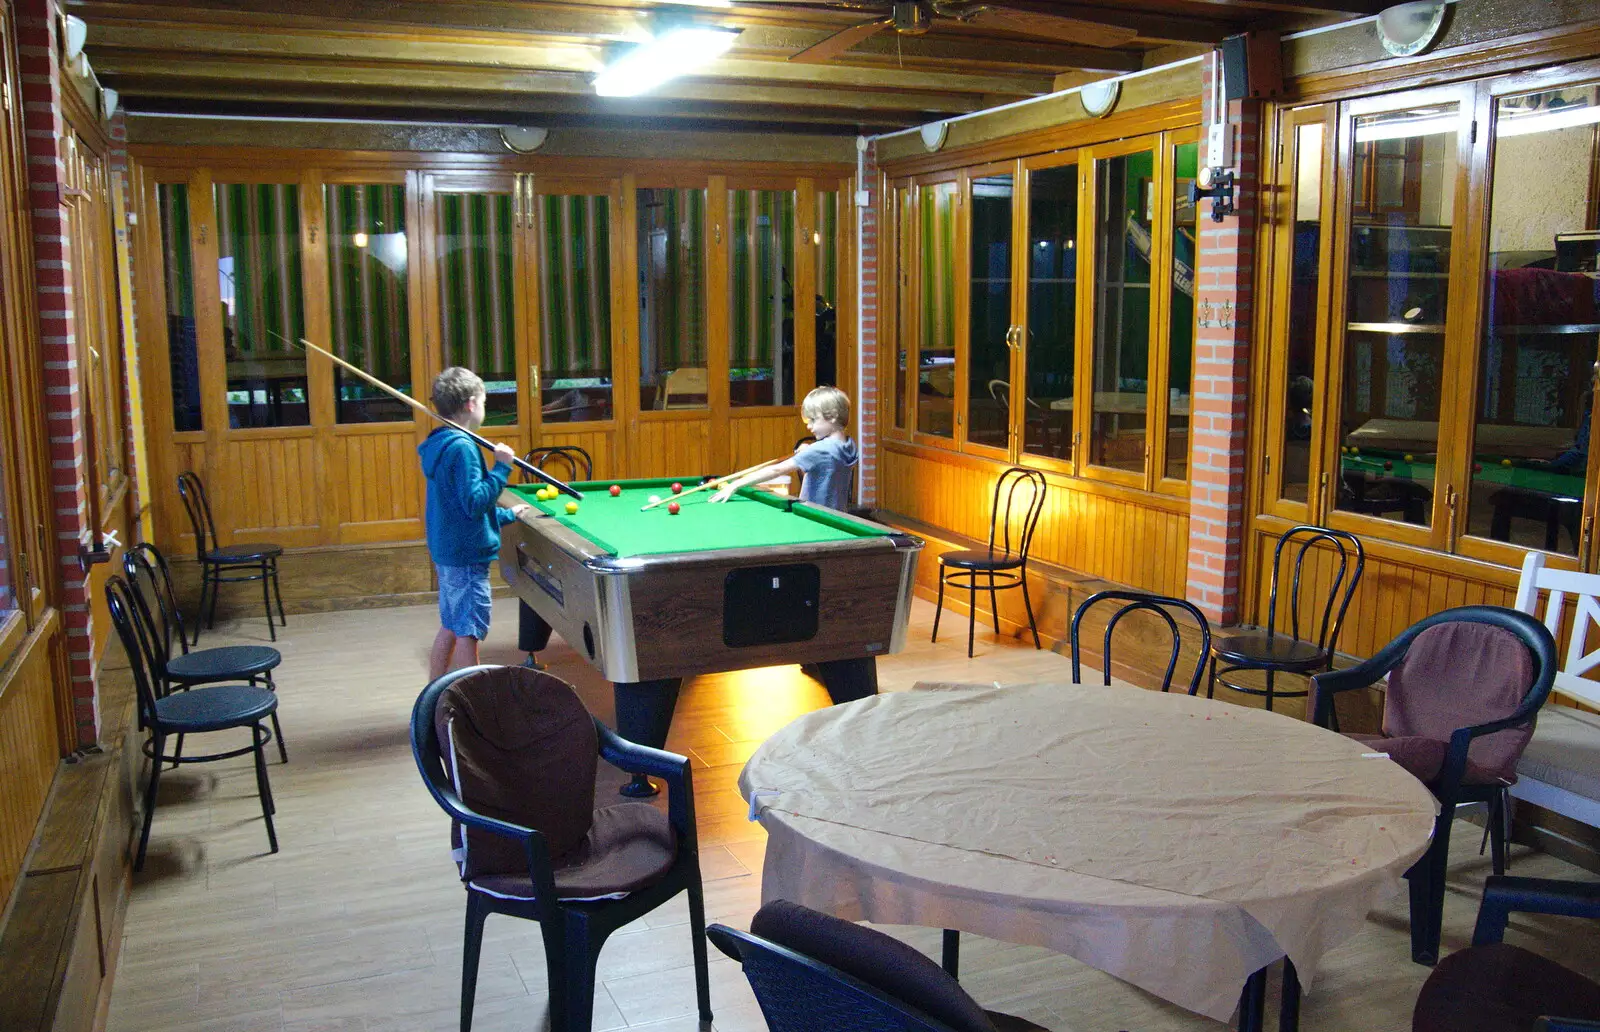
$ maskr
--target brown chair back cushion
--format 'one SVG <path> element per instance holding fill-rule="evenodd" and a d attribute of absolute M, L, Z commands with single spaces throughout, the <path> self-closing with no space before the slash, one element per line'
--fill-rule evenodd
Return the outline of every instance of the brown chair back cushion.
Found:
<path fill-rule="evenodd" d="M 585 843 L 593 821 L 598 745 L 593 720 L 569 684 L 552 675 L 520 667 L 496 667 L 462 677 L 442 693 L 434 716 L 447 773 L 465 804 L 475 812 L 537 830 L 545 836 L 552 861 L 558 866 L 561 858 Z M 528 875 L 528 856 L 520 841 L 467 828 L 461 865 L 463 879 L 495 874 Z M 455 846 L 461 850 L 461 827 L 453 831 Z"/>
<path fill-rule="evenodd" d="M 1493 625 L 1453 621 L 1425 629 L 1413 641 L 1403 660 L 1391 673 L 1385 699 L 1383 734 L 1390 739 L 1419 738 L 1447 742 L 1456 729 L 1504 718 L 1516 710 L 1534 682 L 1534 659 L 1526 645 L 1511 632 Z M 1515 763 L 1534 732 L 1531 722 L 1527 727 L 1509 729 L 1474 740 L 1468 756 L 1476 766 L 1508 780 L 1515 780 Z"/>
<path fill-rule="evenodd" d="M 996 1032 L 992 1020 L 946 971 L 916 949 L 883 933 L 782 900 L 765 903 L 752 920 L 750 933 L 837 969 L 961 1032 Z"/>

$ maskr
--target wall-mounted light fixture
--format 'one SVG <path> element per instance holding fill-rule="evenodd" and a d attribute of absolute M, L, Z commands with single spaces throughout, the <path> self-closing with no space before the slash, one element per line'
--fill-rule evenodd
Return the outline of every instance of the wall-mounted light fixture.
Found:
<path fill-rule="evenodd" d="M 695 71 L 727 52 L 739 34 L 737 30 L 696 27 L 684 27 L 670 30 L 632 48 L 602 70 L 593 83 L 599 96 L 634 96 L 648 92 L 675 78 Z"/>
<path fill-rule="evenodd" d="M 117 90 L 107 87 L 102 87 L 101 94 L 102 116 L 108 120 L 116 113 L 120 97 Z"/>
<path fill-rule="evenodd" d="M 501 126 L 500 133 L 503 145 L 513 153 L 524 154 L 531 153 L 539 149 L 547 140 L 550 131 L 546 128 L 526 126 Z"/>
<path fill-rule="evenodd" d="M 87 23 L 81 18 L 68 14 L 65 19 L 65 28 L 63 36 L 63 48 L 65 60 L 70 63 L 82 53 L 86 42 L 87 34 Z"/>
<path fill-rule="evenodd" d="M 1212 198 L 1211 217 L 1214 222 L 1222 222 L 1226 217 L 1236 214 L 1234 187 L 1235 177 L 1233 171 L 1225 168 L 1201 167 L 1197 181 L 1190 184 L 1189 200 L 1193 204 L 1197 204 L 1201 198 Z"/>
<path fill-rule="evenodd" d="M 948 121 L 941 121 L 924 124 L 919 127 L 919 132 L 925 151 L 934 152 L 940 149 L 947 139 L 949 126 Z"/>

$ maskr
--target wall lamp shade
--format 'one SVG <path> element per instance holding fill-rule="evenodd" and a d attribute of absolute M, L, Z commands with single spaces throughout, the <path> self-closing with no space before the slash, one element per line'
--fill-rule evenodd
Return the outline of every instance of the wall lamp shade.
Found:
<path fill-rule="evenodd" d="M 698 70 L 726 52 L 739 35 L 739 31 L 696 27 L 674 29 L 632 48 L 601 71 L 593 83 L 599 96 L 634 96 L 648 92 L 673 79 Z"/>
<path fill-rule="evenodd" d="M 64 55 L 67 61 L 71 62 L 81 54 L 86 43 L 88 27 L 86 22 L 81 18 L 69 14 L 65 19 L 65 28 L 63 40 Z"/>
<path fill-rule="evenodd" d="M 513 153 L 525 154 L 534 152 L 546 142 L 549 132 L 548 128 L 525 126 L 501 126 L 500 133 L 504 146 Z"/>
<path fill-rule="evenodd" d="M 919 133 L 925 150 L 929 152 L 935 152 L 943 146 L 948 136 L 949 125 L 947 121 L 941 121 L 925 124 L 919 127 Z"/>
<path fill-rule="evenodd" d="M 104 86 L 101 91 L 102 111 L 103 117 L 109 119 L 116 113 L 120 97 L 117 90 Z"/>

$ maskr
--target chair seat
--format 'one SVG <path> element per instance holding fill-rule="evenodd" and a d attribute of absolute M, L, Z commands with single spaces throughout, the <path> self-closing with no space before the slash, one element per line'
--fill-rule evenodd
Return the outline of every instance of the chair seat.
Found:
<path fill-rule="evenodd" d="M 1498 943 L 1472 947 L 1452 954 L 1441 960 L 1419 995 L 1413 1018 L 1413 1032 L 1528 1032 L 1540 1015 L 1600 1021 L 1600 985 L 1560 964 L 1513 945 Z"/>
<path fill-rule="evenodd" d="M 281 556 L 283 550 L 282 546 L 268 543 L 241 543 L 214 548 L 205 555 L 204 561 L 214 563 L 233 563 L 256 562 Z"/>
<path fill-rule="evenodd" d="M 1024 560 L 1019 556 L 1004 557 L 998 556 L 986 549 L 959 550 L 942 553 L 938 558 L 941 565 L 958 567 L 964 569 L 987 570 L 1004 570 L 1020 568 Z"/>
<path fill-rule="evenodd" d="M 649 887 L 669 873 L 677 857 L 677 839 L 666 814 L 645 802 L 627 802 L 595 810 L 593 824 L 584 843 L 556 862 L 562 865 L 553 872 L 558 898 L 573 901 L 613 898 Z M 501 898 L 527 900 L 536 898 L 531 878 L 526 874 L 482 874 L 468 882 L 471 888 Z"/>
<path fill-rule="evenodd" d="M 267 646 L 224 646 L 200 650 L 172 657 L 165 669 L 170 680 L 182 683 L 201 683 L 252 677 L 276 668 L 281 662 L 282 657 L 278 650 Z"/>
<path fill-rule="evenodd" d="M 1268 666 L 1282 670 L 1313 670 L 1327 663 L 1327 654 L 1312 643 L 1295 639 L 1280 633 L 1269 638 L 1263 630 L 1216 638 L 1211 650 L 1221 663 Z"/>
<path fill-rule="evenodd" d="M 1021 1017 L 991 1010 L 985 1010 L 984 1014 L 998 1032 L 1050 1032 L 1047 1027 L 1039 1025 Z"/>
<path fill-rule="evenodd" d="M 1390 758 L 1432 788 L 1440 773 L 1449 747 L 1449 742 L 1424 737 L 1410 736 L 1389 738 L 1379 735 L 1350 734 L 1346 736 L 1359 742 L 1376 752 L 1387 752 Z M 1462 784 L 1488 786 L 1515 783 L 1517 772 L 1513 769 L 1498 770 L 1485 767 L 1468 758 Z"/>
<path fill-rule="evenodd" d="M 157 719 L 164 730 L 176 733 L 202 732 L 237 727 L 253 723 L 271 714 L 277 707 L 277 697 L 268 689 L 250 685 L 222 685 L 177 692 L 157 700 L 155 706 Z"/>

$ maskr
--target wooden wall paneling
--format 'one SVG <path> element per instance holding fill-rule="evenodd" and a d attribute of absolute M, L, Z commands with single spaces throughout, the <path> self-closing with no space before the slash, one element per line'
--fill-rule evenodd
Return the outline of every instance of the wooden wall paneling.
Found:
<path fill-rule="evenodd" d="M 539 446 L 552 446 L 567 445 L 581 447 L 590 457 L 594 466 L 594 476 L 596 480 L 610 480 L 620 478 L 623 467 L 618 458 L 614 445 L 615 432 L 611 428 L 599 429 L 592 424 L 552 424 L 539 435 Z M 565 467 L 557 466 L 554 471 L 559 476 L 565 476 Z"/>
<path fill-rule="evenodd" d="M 729 424 L 730 436 L 728 470 L 742 469 L 766 460 L 778 460 L 791 454 L 797 440 L 807 435 L 806 427 L 791 410 L 785 409 L 775 413 L 770 410 L 755 409 L 734 415 Z"/>
<path fill-rule="evenodd" d="M 717 465 L 713 456 L 710 418 L 698 414 L 688 417 L 663 418 L 659 415 L 641 417 L 630 444 L 630 476 L 642 477 L 710 475 L 725 472 L 728 467 Z"/>
<path fill-rule="evenodd" d="M 342 472 L 338 504 L 343 514 L 339 530 L 339 543 L 361 543 L 416 540 L 423 535 L 422 506 L 424 480 L 415 449 L 415 435 L 410 425 L 383 425 L 384 429 L 358 433 L 344 432 L 333 435 L 332 467 Z"/>
<path fill-rule="evenodd" d="M 50 653 L 59 647 L 56 632 L 59 623 L 51 616 L 29 639 L 20 658 L 0 684 L 0 783 L 7 787 L 0 795 L 0 901 L 9 901 L 60 760 L 54 680 Z"/>
<path fill-rule="evenodd" d="M 285 546 L 308 546 L 322 543 L 321 519 L 327 486 L 318 476 L 318 440 L 309 428 L 298 428 L 298 432 L 272 431 L 270 436 L 234 432 L 222 445 L 215 464 L 224 472 L 207 484 L 214 505 L 224 498 L 231 517 L 230 532 L 239 539 L 265 537 Z"/>

